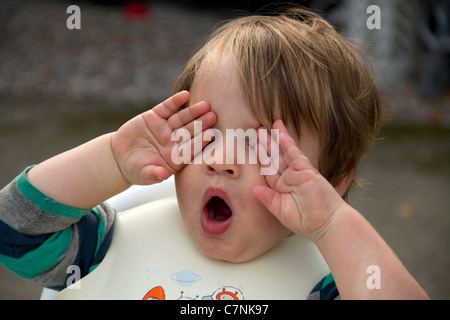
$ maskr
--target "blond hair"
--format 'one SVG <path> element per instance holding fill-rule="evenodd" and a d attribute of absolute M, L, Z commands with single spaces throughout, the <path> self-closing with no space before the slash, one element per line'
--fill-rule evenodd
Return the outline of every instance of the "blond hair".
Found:
<path fill-rule="evenodd" d="M 350 43 L 345 40 L 321 17 L 303 9 L 296 8 L 287 10 L 274 16 L 263 16 L 257 15 L 238 18 L 228 22 L 217 29 L 206 41 L 202 48 L 191 58 L 174 86 L 174 92 L 190 89 L 196 74 L 202 64 L 210 59 L 220 60 L 224 56 L 231 57 L 240 75 L 242 88 L 250 109 L 258 121 L 267 128 L 271 127 L 277 113 L 285 123 L 294 126 L 299 138 L 301 133 L 300 118 L 318 135 L 320 143 L 319 171 L 331 184 L 336 184 L 353 170 L 372 142 L 380 124 L 380 102 L 376 87 L 364 60 Z"/>

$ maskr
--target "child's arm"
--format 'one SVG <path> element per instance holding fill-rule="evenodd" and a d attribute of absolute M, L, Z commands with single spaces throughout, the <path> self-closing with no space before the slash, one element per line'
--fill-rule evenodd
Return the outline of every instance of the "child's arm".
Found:
<path fill-rule="evenodd" d="M 44 194 L 58 202 L 69 206 L 87 209 L 95 206 L 114 195 L 119 193 L 133 184 L 153 184 L 168 178 L 173 173 L 181 169 L 183 165 L 175 165 L 171 160 L 171 149 L 179 142 L 171 141 L 171 136 L 174 130 L 184 127 L 193 134 L 193 120 L 202 120 L 203 130 L 213 125 L 216 120 L 215 114 L 210 111 L 210 106 L 205 102 L 200 102 L 175 114 L 178 108 L 188 101 L 190 96 L 187 91 L 178 93 L 152 109 L 132 119 L 126 123 L 116 132 L 101 136 L 73 149 L 49 159 L 36 166 L 29 171 L 27 177 L 30 183 Z"/>
<path fill-rule="evenodd" d="M 193 133 L 193 120 L 201 120 L 205 129 L 215 122 L 216 117 L 206 102 L 200 102 L 175 114 L 176 109 L 189 99 L 189 92 L 182 92 L 175 95 L 153 109 L 134 118 L 122 126 L 117 132 L 99 137 L 76 148 L 54 157 L 30 169 L 26 169 L 15 179 L 0 191 L 0 264 L 22 277 L 46 286 L 64 288 L 69 280 L 68 267 L 76 265 L 79 269 L 78 276 L 83 277 L 93 270 L 103 259 L 111 242 L 115 212 L 106 204 L 101 202 L 125 189 L 131 184 L 150 184 L 166 178 L 183 166 L 173 164 L 171 160 L 171 151 L 178 141 L 171 141 L 172 131 L 182 127 Z"/>
<path fill-rule="evenodd" d="M 269 187 L 261 186 L 254 186 L 253 193 L 284 225 L 297 234 L 313 240 L 318 247 L 330 268 L 340 294 L 343 299 L 420 299 L 428 298 L 426 294 L 417 283 L 409 274 L 396 256 L 384 241 L 363 217 L 354 209 L 346 203 L 332 186 L 311 164 L 307 158 L 297 147 L 290 137 L 281 121 L 277 120 L 273 126 L 280 131 L 279 139 L 280 151 L 280 167 L 278 173 L 272 176 L 266 176 Z M 371 274 L 367 272 L 367 268 L 373 265 L 379 266 L 381 289 L 372 289 L 367 286 L 367 280 Z"/>

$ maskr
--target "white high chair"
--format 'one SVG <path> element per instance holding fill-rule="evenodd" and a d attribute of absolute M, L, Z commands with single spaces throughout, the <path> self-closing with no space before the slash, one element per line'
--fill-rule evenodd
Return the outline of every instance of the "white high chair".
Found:
<path fill-rule="evenodd" d="M 299 237 L 289 237 L 272 249 L 256 258 L 245 263 L 233 263 L 212 259 L 202 253 L 189 233 L 181 217 L 176 198 L 173 178 L 157 185 L 142 187 L 134 187 L 108 200 L 109 204 L 118 211 L 113 238 L 107 254 L 100 265 L 92 272 L 80 281 L 78 290 L 73 286 L 60 292 L 44 289 L 41 299 L 144 299 L 156 288 L 165 295 L 157 295 L 156 299 L 175 300 L 185 297 L 198 297 L 204 300 L 218 299 L 220 294 L 229 288 L 240 299 L 306 299 L 312 288 L 330 272 L 328 266 L 312 241 Z M 175 250 L 160 250 L 162 244 Z M 155 251 L 157 255 L 147 254 Z"/>

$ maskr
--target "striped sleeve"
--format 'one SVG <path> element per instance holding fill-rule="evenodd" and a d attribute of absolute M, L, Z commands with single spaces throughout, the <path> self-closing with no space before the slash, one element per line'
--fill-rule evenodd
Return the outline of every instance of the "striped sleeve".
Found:
<path fill-rule="evenodd" d="M 331 273 L 330 273 L 325 277 L 313 288 L 308 297 L 307 300 L 341 300 L 340 296 L 333 277 Z"/>
<path fill-rule="evenodd" d="M 29 167 L 14 180 L 0 191 L 0 263 L 8 269 L 22 278 L 29 279 L 43 286 L 61 288 L 66 287 L 67 271 L 70 266 L 77 265 L 80 269 L 82 277 L 88 274 L 101 260 L 104 256 L 111 240 L 115 213 L 107 204 L 102 204 L 90 210 L 83 210 L 63 205 L 46 196 L 29 183 L 26 177 L 26 172 L 32 167 Z"/>

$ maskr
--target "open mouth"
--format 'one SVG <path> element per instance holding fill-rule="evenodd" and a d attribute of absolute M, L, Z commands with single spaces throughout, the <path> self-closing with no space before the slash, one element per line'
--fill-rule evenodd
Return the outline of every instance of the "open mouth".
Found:
<path fill-rule="evenodd" d="M 217 191 L 208 191 L 206 195 L 207 200 L 202 210 L 201 219 L 201 225 L 205 233 L 212 235 L 220 235 L 224 233 L 229 227 L 231 225 L 233 213 L 231 208 L 224 199 L 225 195 L 218 195 L 221 193 Z"/>
<path fill-rule="evenodd" d="M 214 222 L 220 222 L 225 221 L 231 217 L 232 213 L 231 209 L 222 198 L 215 196 L 214 196 L 207 202 L 206 207 L 206 208 L 208 212 L 208 218 Z"/>

